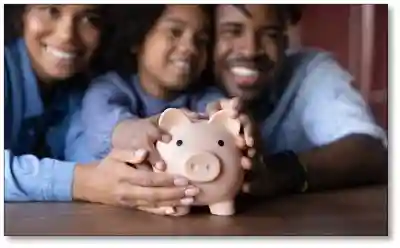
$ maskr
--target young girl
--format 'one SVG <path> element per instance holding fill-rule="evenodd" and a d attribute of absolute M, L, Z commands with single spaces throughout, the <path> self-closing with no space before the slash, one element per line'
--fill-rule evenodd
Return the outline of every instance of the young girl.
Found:
<path fill-rule="evenodd" d="M 115 44 L 111 49 L 116 69 L 96 79 L 91 85 L 84 98 L 82 111 L 79 117 L 74 119 L 74 126 L 71 130 L 66 149 L 66 155 L 69 159 L 87 162 L 103 158 L 113 146 L 121 147 L 125 149 L 141 147 L 151 150 L 153 156 L 155 152 L 152 146 L 156 139 L 160 139 L 160 133 L 153 127 L 157 118 L 153 118 L 169 107 L 184 108 L 196 112 L 204 112 L 207 104 L 224 96 L 217 89 L 198 82 L 199 77 L 205 66 L 209 41 L 208 35 L 210 26 L 207 7 L 196 5 L 140 5 L 126 8 L 127 15 L 121 17 L 121 22 Z"/>
<path fill-rule="evenodd" d="M 217 89 L 204 84 L 198 84 L 198 80 L 207 60 L 207 50 L 209 43 L 209 30 L 210 26 L 207 8 L 197 5 L 136 5 L 131 8 L 125 7 L 127 15 L 122 15 L 114 46 L 110 47 L 115 70 L 108 73 L 98 78 L 92 83 L 83 100 L 82 112 L 75 116 L 73 125 L 68 136 L 66 148 L 66 158 L 82 162 L 88 162 L 103 159 L 113 147 L 125 149 L 134 149 L 143 148 L 150 152 L 149 162 L 157 168 L 162 169 L 162 161 L 154 147 L 155 141 L 163 136 L 157 126 L 157 116 L 167 108 L 182 108 L 197 112 L 204 112 L 208 103 L 224 97 Z M 185 193 L 188 198 L 182 200 L 181 204 L 185 205 L 193 203 L 193 197 L 199 193 L 198 189 L 192 186 L 186 189 Z M 145 208 L 139 207 L 139 209 L 159 214 L 175 214 L 165 212 L 161 209 Z M 153 206 L 164 206 L 159 204 Z"/>
<path fill-rule="evenodd" d="M 20 38 L 10 40 L 5 49 L 5 149 L 4 154 L 5 176 L 5 201 L 59 201 L 82 200 L 122 206 L 145 205 L 150 201 L 144 196 L 133 193 L 139 188 L 149 195 L 160 195 L 151 199 L 157 202 L 167 201 L 171 204 L 171 194 L 176 203 L 185 196 L 185 187 L 171 187 L 175 185 L 186 185 L 186 181 L 174 181 L 174 177 L 148 173 L 140 173 L 127 166 L 125 162 L 138 163 L 144 159 L 144 153 L 140 151 L 137 154 L 114 150 L 101 161 L 89 164 L 63 161 L 63 154 L 66 134 L 69 127 L 70 116 L 79 108 L 82 94 L 93 67 L 91 65 L 101 43 L 101 36 L 110 36 L 105 31 L 108 25 L 103 21 L 108 19 L 103 10 L 110 8 L 94 5 L 20 5 L 15 9 L 20 13 L 4 11 L 14 16 L 18 13 L 22 20 Z M 119 183 L 125 180 L 130 180 L 129 186 Z M 143 185 L 142 181 L 154 183 Z M 161 197 L 168 194 L 168 199 Z M 128 190 L 123 193 L 122 188 Z"/>

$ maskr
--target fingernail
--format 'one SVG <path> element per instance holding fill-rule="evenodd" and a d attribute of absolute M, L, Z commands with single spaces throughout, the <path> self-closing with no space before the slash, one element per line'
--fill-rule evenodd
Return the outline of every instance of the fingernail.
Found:
<path fill-rule="evenodd" d="M 248 141 L 248 146 L 251 147 L 254 145 L 254 139 L 253 138 L 249 138 Z"/>
<path fill-rule="evenodd" d="M 249 157 L 253 158 L 256 154 L 256 150 L 254 148 L 250 148 L 252 149 L 249 149 L 248 156 L 249 154 Z"/>
<path fill-rule="evenodd" d="M 175 212 L 173 208 L 171 207 L 172 208 L 167 208 L 166 210 L 166 214 L 170 214 L 168 215 L 173 214 L 175 213 Z"/>
<path fill-rule="evenodd" d="M 185 195 L 188 196 L 195 196 L 199 193 L 199 189 L 198 188 L 190 187 L 185 190 Z"/>
<path fill-rule="evenodd" d="M 181 204 L 185 205 L 189 205 L 193 203 L 194 201 L 194 199 L 192 198 L 184 198 L 180 200 Z"/>
<path fill-rule="evenodd" d="M 185 186 L 189 184 L 187 183 L 189 183 L 187 179 L 183 178 L 176 178 L 174 181 L 174 185 L 177 186 Z"/>
<path fill-rule="evenodd" d="M 139 149 L 135 151 L 135 155 L 141 157 L 146 155 L 147 151 L 144 149 Z"/>
<path fill-rule="evenodd" d="M 243 192 L 248 193 L 250 192 L 250 188 L 248 184 L 245 184 L 245 186 L 244 184 L 242 188 Z"/>
<path fill-rule="evenodd" d="M 252 163 L 250 159 L 246 157 L 242 157 L 241 163 L 244 168 L 246 169 L 250 169 L 252 164 Z"/>
<path fill-rule="evenodd" d="M 165 166 L 164 162 L 160 161 L 158 162 L 156 162 L 154 166 L 155 166 L 156 169 L 160 170 L 164 170 Z"/>
<path fill-rule="evenodd" d="M 203 119 L 208 118 L 208 115 L 205 113 L 199 113 L 199 118 Z"/>

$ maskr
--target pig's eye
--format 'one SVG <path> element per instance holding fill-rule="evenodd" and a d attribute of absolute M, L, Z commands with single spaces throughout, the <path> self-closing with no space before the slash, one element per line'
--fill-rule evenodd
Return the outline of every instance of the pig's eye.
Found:
<path fill-rule="evenodd" d="M 183 143 L 183 141 L 181 140 L 177 140 L 176 143 L 177 146 L 181 146 Z"/>
<path fill-rule="evenodd" d="M 218 143 L 218 145 L 222 147 L 223 145 L 224 147 L 224 141 L 223 140 L 219 140 Z"/>

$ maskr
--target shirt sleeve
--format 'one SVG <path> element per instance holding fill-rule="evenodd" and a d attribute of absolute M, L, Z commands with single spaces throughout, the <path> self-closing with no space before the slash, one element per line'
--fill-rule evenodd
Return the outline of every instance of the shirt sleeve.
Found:
<path fill-rule="evenodd" d="M 353 134 L 365 134 L 381 140 L 383 144 L 387 147 L 387 136 L 384 130 L 376 123 L 368 105 L 359 92 L 351 85 L 352 79 L 349 73 L 342 69 L 339 64 L 332 59 L 327 59 L 320 63 L 308 73 L 307 77 L 299 92 L 298 99 L 305 103 L 301 115 L 303 127 L 307 136 L 314 144 L 319 146 L 330 143 L 346 136 Z"/>
<path fill-rule="evenodd" d="M 130 106 L 131 102 L 121 90 L 106 77 L 103 77 L 93 82 L 85 94 L 82 102 L 82 106 L 81 110 L 75 113 L 71 121 L 70 129 L 67 135 L 65 154 L 66 159 L 83 163 L 102 159 L 108 154 L 111 148 L 111 139 L 112 133 L 116 125 L 121 121 L 130 118 L 137 118 L 130 110 Z"/>
<path fill-rule="evenodd" d="M 75 164 L 76 163 L 60 161 L 48 158 L 39 159 L 33 155 L 28 155 L 14 156 L 11 150 L 4 150 L 5 178 L 5 201 L 72 201 L 72 187 Z"/>
<path fill-rule="evenodd" d="M 196 111 L 201 113 L 205 113 L 207 105 L 212 102 L 219 100 L 226 97 L 221 90 L 216 87 L 207 87 L 206 89 L 194 96 L 194 109 L 191 111 Z"/>
<path fill-rule="evenodd" d="M 12 81 L 8 69 L 14 69 L 6 62 L 9 60 L 5 59 L 5 95 L 4 103 L 5 105 L 5 134 L 4 167 L 4 187 L 5 201 L 70 201 L 72 198 L 72 186 L 75 163 L 68 162 L 64 162 L 49 158 L 39 159 L 35 156 L 30 154 L 15 156 L 12 151 L 12 134 L 16 125 L 13 121 L 14 114 L 18 111 L 12 103 Z"/>

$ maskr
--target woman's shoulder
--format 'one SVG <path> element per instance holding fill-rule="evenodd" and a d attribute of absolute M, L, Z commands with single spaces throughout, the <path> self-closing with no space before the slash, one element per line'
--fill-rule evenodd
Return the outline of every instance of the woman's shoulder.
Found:
<path fill-rule="evenodd" d="M 24 39 L 17 39 L 5 44 L 4 51 L 4 82 L 6 90 L 6 94 L 13 89 L 17 92 L 23 92 L 27 85 L 32 86 L 33 83 L 36 83 L 35 74 L 34 74 L 30 64 L 30 60 L 26 49 Z M 25 81 L 28 80 L 28 83 Z"/>
<path fill-rule="evenodd" d="M 22 63 L 24 59 L 29 59 L 26 53 L 25 48 L 26 50 L 25 45 L 23 39 L 19 38 L 9 42 L 5 44 L 4 51 L 4 60 L 6 64 L 7 67 L 5 68 L 6 70 L 12 68 L 20 68 Z"/>

